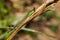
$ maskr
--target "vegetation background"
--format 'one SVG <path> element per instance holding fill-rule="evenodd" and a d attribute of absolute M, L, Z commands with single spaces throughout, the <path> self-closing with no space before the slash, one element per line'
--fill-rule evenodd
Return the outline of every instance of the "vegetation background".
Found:
<path fill-rule="evenodd" d="M 54 4 L 53 4 L 47 8 L 47 9 L 44 13 L 43 11 L 43 15 L 42 13 L 41 15 L 37 17 L 33 20 L 28 23 L 25 28 L 21 29 L 22 30 L 17 33 L 19 34 L 16 34 L 14 38 L 11 40 L 60 40 L 60 0 L 58 3 Z M 6 40 L 7 36 L 8 38 L 9 33 L 7 34 L 6 35 L 7 32 L 12 30 L 13 28 L 17 23 L 18 22 L 20 22 L 18 21 L 25 17 L 29 17 L 25 14 L 27 13 L 27 15 L 29 10 L 30 12 L 28 13 L 32 13 L 31 12 L 30 10 L 34 11 L 33 9 L 35 8 L 35 10 L 46 0 L 0 0 L 0 40 Z M 33 30 L 34 30 L 34 31 L 33 32 Z"/>

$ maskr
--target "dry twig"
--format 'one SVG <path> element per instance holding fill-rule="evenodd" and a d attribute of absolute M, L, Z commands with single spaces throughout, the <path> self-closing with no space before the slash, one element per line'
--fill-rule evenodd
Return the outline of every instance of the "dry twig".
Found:
<path fill-rule="evenodd" d="M 7 40 L 11 40 L 18 32 L 19 30 L 20 32 L 21 28 L 23 28 L 25 24 L 29 22 L 29 21 L 33 19 L 39 15 L 44 11 L 48 4 L 49 6 L 51 2 L 52 3 L 55 3 L 53 2 L 57 0 L 48 0 L 42 4 L 33 14 L 25 19 L 21 24 L 20 26 L 19 24 L 19 28 L 18 26 L 15 31 L 9 36 Z"/>

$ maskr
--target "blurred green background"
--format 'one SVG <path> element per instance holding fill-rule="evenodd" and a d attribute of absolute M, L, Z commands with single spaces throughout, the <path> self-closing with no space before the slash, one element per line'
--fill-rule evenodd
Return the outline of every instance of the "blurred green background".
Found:
<path fill-rule="evenodd" d="M 37 17 L 35 19 L 28 23 L 25 28 L 22 28 L 20 32 L 18 32 L 18 34 L 13 38 L 13 40 L 57 40 L 56 34 L 57 35 L 59 24 L 60 23 L 59 8 L 58 8 L 59 6 L 58 5 L 59 5 L 59 3 L 56 4 L 56 5 L 53 4 L 53 5 L 51 5 L 50 7 L 48 7 L 48 9 L 40 15 Z M 6 40 L 6 39 L 10 34 L 9 32 L 11 32 L 11 30 L 14 30 L 14 26 L 19 24 L 18 23 L 19 21 L 22 22 L 23 19 L 33 14 L 32 14 L 44 1 L 41 0 L 0 0 L 0 38 L 1 40 Z M 34 9 L 34 8 L 36 8 Z M 58 5 L 57 4 L 58 4 Z"/>

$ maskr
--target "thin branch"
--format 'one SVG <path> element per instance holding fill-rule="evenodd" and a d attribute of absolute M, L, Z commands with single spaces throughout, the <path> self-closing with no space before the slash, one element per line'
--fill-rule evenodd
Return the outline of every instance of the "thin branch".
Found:
<path fill-rule="evenodd" d="M 22 23 L 22 24 L 19 25 L 19 27 L 17 27 L 15 31 L 6 39 L 9 40 L 10 40 L 20 31 L 22 27 L 24 27 L 25 24 L 29 22 L 29 21 L 33 19 L 42 13 L 47 6 L 48 4 L 52 2 L 52 3 L 56 0 L 51 1 L 53 0 L 48 0 L 42 4 L 33 14 L 25 19 Z"/>

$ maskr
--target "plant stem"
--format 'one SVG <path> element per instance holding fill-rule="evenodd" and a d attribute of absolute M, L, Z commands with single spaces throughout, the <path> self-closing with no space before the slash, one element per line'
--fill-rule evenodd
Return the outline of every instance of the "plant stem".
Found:
<path fill-rule="evenodd" d="M 25 27 L 23 26 L 27 24 L 25 23 L 27 23 L 36 17 L 42 13 L 49 3 L 54 2 L 56 0 L 50 1 L 52 0 L 48 0 L 40 6 L 32 15 L 28 17 L 17 27 L 15 31 L 13 31 L 13 32 L 7 39 L 7 40 L 11 40 L 21 29 L 21 28 Z"/>

